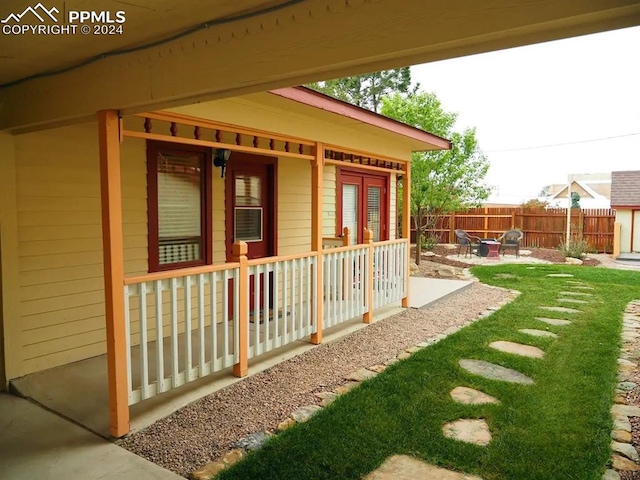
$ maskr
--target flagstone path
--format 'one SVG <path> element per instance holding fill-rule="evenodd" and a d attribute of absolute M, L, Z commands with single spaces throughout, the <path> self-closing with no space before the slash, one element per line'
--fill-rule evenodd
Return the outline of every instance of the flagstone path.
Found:
<path fill-rule="evenodd" d="M 571 324 L 571 321 L 563 319 L 558 319 L 542 317 L 535 317 L 535 320 L 537 320 L 553 326 L 565 326 Z"/>
<path fill-rule="evenodd" d="M 558 338 L 558 335 L 552 332 L 542 330 L 534 329 L 518 329 L 519 332 L 534 336 L 541 337 Z"/>

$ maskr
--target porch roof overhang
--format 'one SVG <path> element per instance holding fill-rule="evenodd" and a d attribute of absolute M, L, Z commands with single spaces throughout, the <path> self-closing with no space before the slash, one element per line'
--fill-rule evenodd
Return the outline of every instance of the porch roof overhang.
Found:
<path fill-rule="evenodd" d="M 341 117 L 344 123 L 361 126 L 367 129 L 372 128 L 403 137 L 405 141 L 410 143 L 412 151 L 423 151 L 447 149 L 451 149 L 451 141 L 407 124 L 395 120 L 365 109 L 331 97 L 304 87 L 295 87 L 270 90 L 269 93 Z"/>
<path fill-rule="evenodd" d="M 11 130 L 15 133 L 93 118 L 98 110 L 116 109 L 125 114 L 156 110 L 211 99 L 228 97 L 337 77 L 433 61 L 626 27 L 640 24 L 640 0 L 535 0 L 524 2 L 505 0 L 476 1 L 462 0 L 435 0 L 426 7 L 424 2 L 388 0 L 219 0 L 213 13 L 209 2 L 156 0 L 151 7 L 141 2 L 124 3 L 117 0 L 49 0 L 46 6 L 66 13 L 73 10 L 126 11 L 123 35 L 2 35 L 2 54 L 0 58 L 0 130 Z M 0 20 L 33 6 L 29 0 L 14 0 L 0 4 Z"/>

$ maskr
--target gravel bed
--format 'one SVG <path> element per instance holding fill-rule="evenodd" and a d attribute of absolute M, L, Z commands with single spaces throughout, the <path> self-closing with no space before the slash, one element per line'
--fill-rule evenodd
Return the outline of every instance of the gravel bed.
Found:
<path fill-rule="evenodd" d="M 465 324 L 476 318 L 488 307 L 515 296 L 511 293 L 475 282 L 469 289 L 444 299 L 424 309 L 407 309 L 338 340 L 318 347 L 207 396 L 144 429 L 117 442 L 121 446 L 163 467 L 183 476 L 226 453 L 234 442 L 248 434 L 264 430 L 272 430 L 292 412 L 301 406 L 320 403 L 314 394 L 318 392 L 329 391 L 346 382 L 343 378 L 357 369 L 382 363 L 394 357 L 401 351 L 445 331 L 449 327 Z"/>

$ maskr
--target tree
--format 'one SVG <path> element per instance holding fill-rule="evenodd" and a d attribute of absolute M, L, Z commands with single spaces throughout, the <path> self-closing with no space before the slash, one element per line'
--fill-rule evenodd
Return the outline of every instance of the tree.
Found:
<path fill-rule="evenodd" d="M 411 212 L 416 230 L 416 263 L 420 263 L 421 245 L 421 237 L 436 227 L 439 219 L 453 211 L 479 204 L 489 196 L 491 189 L 482 182 L 489 168 L 487 157 L 480 150 L 474 128 L 467 128 L 461 133 L 452 130 L 458 114 L 444 111 L 436 95 L 432 93 L 416 92 L 409 95 L 394 94 L 383 98 L 381 111 L 383 115 L 449 139 L 452 143 L 451 150 L 428 152 L 417 152 L 413 154 L 411 169 Z"/>
<path fill-rule="evenodd" d="M 575 192 L 571 192 L 571 208 L 580 208 L 580 201 L 581 197 L 580 197 L 579 193 L 574 191 Z"/>
<path fill-rule="evenodd" d="M 306 86 L 330 96 L 378 113 L 383 96 L 393 93 L 408 94 L 411 84 L 411 78 L 410 67 L 402 68 L 389 70 L 313 83 Z"/>

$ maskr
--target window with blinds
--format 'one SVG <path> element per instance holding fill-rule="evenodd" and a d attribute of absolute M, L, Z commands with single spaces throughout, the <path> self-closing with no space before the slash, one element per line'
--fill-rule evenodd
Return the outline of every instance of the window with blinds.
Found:
<path fill-rule="evenodd" d="M 381 188 L 369 186 L 367 190 L 367 228 L 371 230 L 373 234 L 374 243 L 380 241 L 381 227 Z"/>
<path fill-rule="evenodd" d="M 248 242 L 255 242 L 262 241 L 263 233 L 262 177 L 257 175 L 237 174 L 235 177 L 235 206 L 234 217 L 235 221 L 234 230 L 234 240 L 240 240 Z"/>
<path fill-rule="evenodd" d="M 343 227 L 348 227 L 351 233 L 350 238 L 350 244 L 357 244 L 358 220 L 358 201 L 359 197 L 357 185 L 347 184 L 342 185 L 342 223 Z"/>
<path fill-rule="evenodd" d="M 159 265 L 165 265 L 175 263 L 192 262 L 202 260 L 202 181 L 202 156 L 197 154 L 158 153 L 157 173 Z"/>

